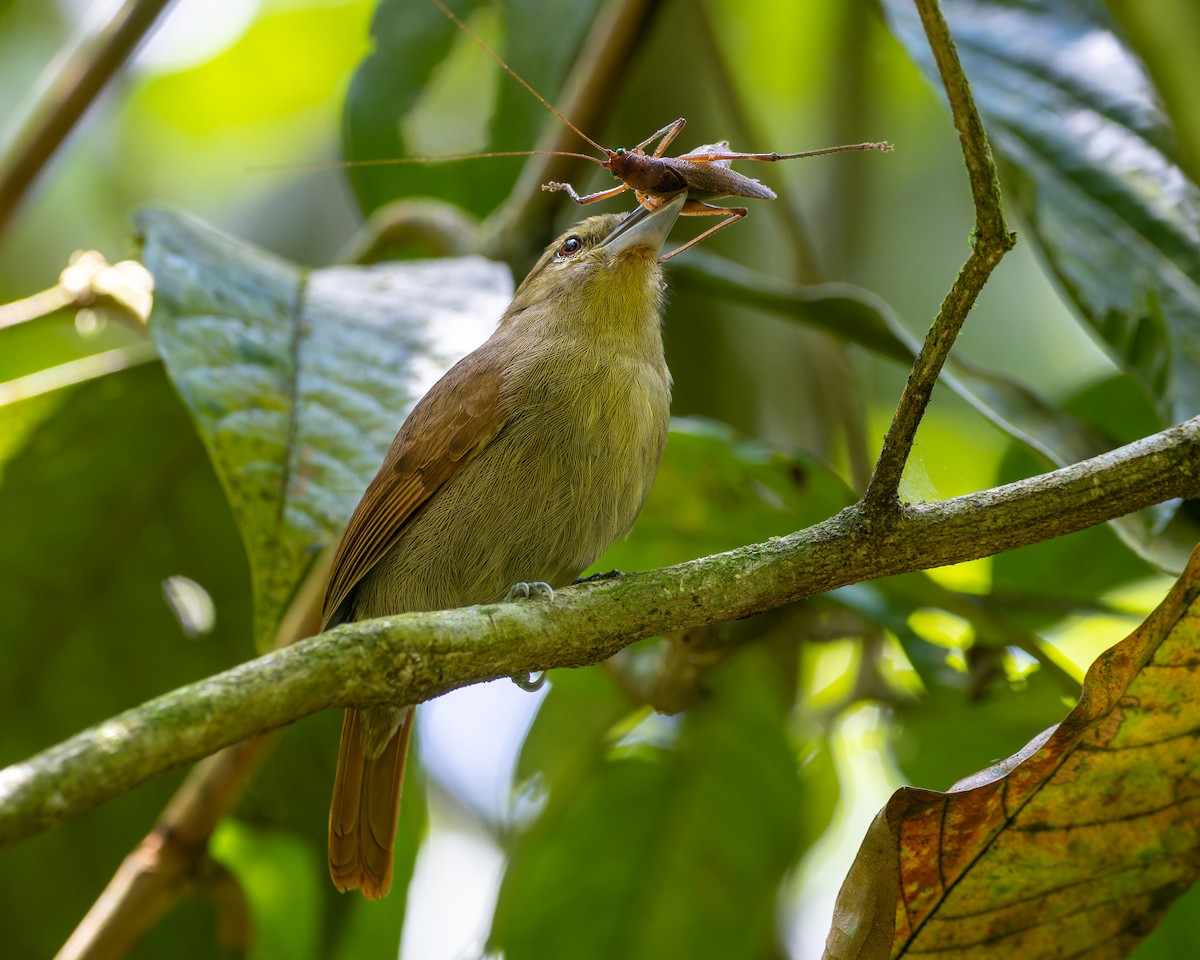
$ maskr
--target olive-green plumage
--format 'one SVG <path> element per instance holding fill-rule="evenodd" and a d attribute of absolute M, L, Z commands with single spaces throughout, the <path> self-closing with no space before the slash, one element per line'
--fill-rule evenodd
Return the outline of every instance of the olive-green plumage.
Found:
<path fill-rule="evenodd" d="M 553 242 L 518 289 L 492 337 L 443 376 L 410 414 L 351 519 L 336 556 L 325 600 L 325 624 L 503 600 L 514 583 L 542 581 L 556 588 L 568 584 L 631 527 L 648 494 L 667 438 L 670 385 L 661 339 L 662 277 L 657 255 L 687 195 L 683 194 L 651 214 L 641 209 L 615 234 L 623 218 L 611 214 L 587 219 Z M 371 899 L 385 895 L 391 884 L 392 848 L 412 710 L 402 706 L 346 712 L 330 817 L 329 868 L 339 890 L 358 888 Z"/>

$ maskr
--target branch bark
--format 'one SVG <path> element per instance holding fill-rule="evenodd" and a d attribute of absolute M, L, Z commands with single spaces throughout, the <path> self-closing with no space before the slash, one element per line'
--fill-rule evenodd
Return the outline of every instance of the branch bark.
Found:
<path fill-rule="evenodd" d="M 264 656 L 141 705 L 0 772 L 0 849 L 85 811 L 162 773 L 325 708 L 424 701 L 477 682 L 547 669 L 595 664 L 639 639 L 667 631 L 744 617 L 855 582 L 984 557 L 1075 531 L 1165 500 L 1200 495 L 1200 416 L 1152 436 L 1081 463 L 1012 484 L 945 501 L 900 505 L 893 524 L 871 524 L 862 502 L 817 525 L 782 538 L 647 573 L 593 582 L 560 592 L 554 603 L 528 602 L 480 606 L 434 614 L 411 614 L 347 625 Z"/>

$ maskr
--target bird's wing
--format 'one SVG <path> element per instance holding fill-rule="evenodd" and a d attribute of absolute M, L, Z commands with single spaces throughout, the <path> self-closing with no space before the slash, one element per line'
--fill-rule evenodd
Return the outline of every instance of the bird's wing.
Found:
<path fill-rule="evenodd" d="M 380 469 L 353 512 L 334 559 L 323 605 L 323 625 L 333 621 L 356 584 L 396 543 L 408 523 L 435 492 L 456 475 L 500 432 L 507 417 L 500 405 L 501 370 L 495 338 L 454 366 L 419 402 L 401 428 Z"/>

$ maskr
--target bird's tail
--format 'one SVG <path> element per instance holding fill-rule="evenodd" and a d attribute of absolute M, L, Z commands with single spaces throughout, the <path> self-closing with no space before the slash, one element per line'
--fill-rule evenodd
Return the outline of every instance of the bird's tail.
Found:
<path fill-rule="evenodd" d="M 330 813 L 328 853 L 330 873 L 335 886 L 342 892 L 358 888 L 367 899 L 378 899 L 387 895 L 392 883 L 393 851 L 406 760 L 415 711 L 409 707 L 381 753 L 373 759 L 367 757 L 362 737 L 363 717 L 359 710 L 347 709 L 345 713 Z"/>

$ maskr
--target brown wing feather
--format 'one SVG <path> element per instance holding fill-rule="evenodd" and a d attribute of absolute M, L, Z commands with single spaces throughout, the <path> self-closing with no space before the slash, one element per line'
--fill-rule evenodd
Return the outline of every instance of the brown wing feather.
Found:
<path fill-rule="evenodd" d="M 471 461 L 502 429 L 507 413 L 501 409 L 502 339 L 495 337 L 454 366 L 421 400 L 403 424 L 380 469 L 353 512 L 334 559 L 323 609 L 323 624 L 328 625 L 335 617 L 357 583 L 396 544 L 406 525 L 433 494 Z"/>

